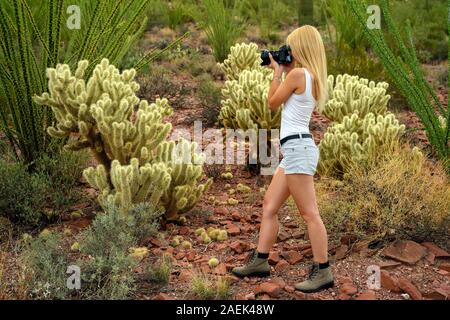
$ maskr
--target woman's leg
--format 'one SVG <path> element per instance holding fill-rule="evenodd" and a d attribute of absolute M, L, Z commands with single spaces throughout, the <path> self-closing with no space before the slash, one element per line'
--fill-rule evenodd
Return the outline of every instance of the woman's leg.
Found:
<path fill-rule="evenodd" d="M 270 185 L 265 195 L 263 205 L 263 212 L 260 230 L 258 248 L 253 254 L 252 259 L 244 266 L 233 268 L 232 273 L 237 276 L 241 277 L 252 276 L 266 276 L 270 275 L 270 266 L 268 263 L 268 254 L 276 239 L 278 231 L 278 211 L 281 206 L 289 196 L 289 192 L 285 175 L 283 169 L 278 168 L 273 177 Z"/>
<path fill-rule="evenodd" d="M 278 215 L 278 211 L 283 204 L 290 195 L 286 178 L 283 168 L 278 168 L 275 173 L 269 186 L 265 194 L 263 202 L 263 206 L 262 219 L 260 228 L 258 245 L 257 250 L 260 253 L 269 253 L 276 240 L 279 228 Z"/>
<path fill-rule="evenodd" d="M 286 176 L 287 183 L 290 193 L 293 197 L 297 207 L 300 213 L 304 219 L 307 225 L 308 233 L 311 244 L 313 255 L 313 260 L 318 263 L 324 263 L 328 261 L 328 242 L 326 229 L 320 216 L 317 204 L 314 185 L 313 176 L 302 174 L 291 174 Z"/>

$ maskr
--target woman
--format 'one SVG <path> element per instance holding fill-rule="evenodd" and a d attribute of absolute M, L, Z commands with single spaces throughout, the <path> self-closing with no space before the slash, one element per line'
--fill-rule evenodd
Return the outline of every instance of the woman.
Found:
<path fill-rule="evenodd" d="M 291 194 L 300 213 L 306 222 L 313 255 L 313 262 L 310 273 L 306 281 L 296 284 L 295 289 L 304 292 L 316 292 L 334 285 L 332 272 L 328 262 L 327 233 L 319 213 L 315 193 L 313 177 L 315 173 L 319 157 L 319 151 L 309 131 L 309 122 L 315 105 L 321 111 L 327 98 L 327 69 L 325 52 L 322 39 L 317 29 L 311 26 L 304 26 L 292 32 L 287 39 L 287 43 L 291 49 L 293 61 L 289 66 L 280 66 L 270 54 L 271 63 L 270 67 L 275 71 L 268 95 L 270 109 L 275 110 L 284 103 L 281 120 L 280 141 L 283 158 L 273 177 L 270 185 L 265 195 L 263 205 L 263 212 L 258 245 L 248 264 L 242 267 L 233 268 L 232 273 L 240 277 L 253 276 L 267 276 L 271 273 L 268 261 L 269 252 L 276 240 L 279 229 L 277 212 Z M 281 80 L 283 73 L 286 73 L 285 80 Z"/>

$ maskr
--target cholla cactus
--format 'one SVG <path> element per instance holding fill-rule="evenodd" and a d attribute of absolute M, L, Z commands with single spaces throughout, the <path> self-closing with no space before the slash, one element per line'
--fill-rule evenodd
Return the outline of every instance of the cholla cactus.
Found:
<path fill-rule="evenodd" d="M 222 107 L 220 113 L 219 118 L 223 123 L 225 127 L 237 129 L 237 128 L 245 130 L 250 129 L 275 129 L 280 127 L 281 108 L 274 112 L 269 109 L 268 102 L 268 92 L 270 85 L 270 78 L 260 71 L 256 70 L 244 70 L 239 76 L 237 80 L 226 81 L 225 86 L 222 92 L 224 98 L 222 101 Z"/>
<path fill-rule="evenodd" d="M 373 113 L 377 115 L 384 115 L 387 111 L 387 106 L 391 96 L 386 94 L 389 84 L 385 82 L 380 82 L 376 84 L 373 81 L 355 76 L 346 75 L 339 75 L 335 78 L 332 74 L 328 78 L 329 99 L 324 108 L 324 114 L 331 120 L 337 122 L 341 122 L 344 117 L 357 113 L 361 118 L 365 117 L 368 113 Z"/>
<path fill-rule="evenodd" d="M 261 66 L 260 52 L 258 48 L 257 44 L 253 43 L 245 44 L 247 43 L 241 43 L 234 46 L 230 48 L 230 53 L 227 59 L 222 63 L 218 63 L 219 68 L 226 74 L 228 80 L 238 80 L 240 74 L 245 70 L 256 70 L 260 71 L 268 76 L 272 73 L 270 70 Z"/>
<path fill-rule="evenodd" d="M 89 183 L 100 190 L 99 202 L 103 207 L 110 200 L 124 210 L 140 202 L 147 202 L 164 210 L 168 219 L 176 219 L 177 214 L 191 209 L 213 180 L 209 180 L 204 184 L 198 184 L 203 175 L 202 167 L 203 157 L 194 152 L 196 145 L 183 140 L 178 143 L 165 141 L 172 127 L 170 123 L 165 123 L 163 117 L 173 113 L 166 99 L 160 99 L 151 104 L 135 96 L 140 87 L 134 80 L 136 73 L 134 69 L 121 72 L 105 59 L 94 69 L 92 76 L 86 83 L 84 77 L 88 62 L 82 61 L 78 63 L 78 67 L 73 76 L 68 65 L 58 64 L 55 69 L 49 67 L 47 74 L 49 81 L 49 92 L 33 99 L 39 104 L 50 106 L 55 114 L 56 125 L 48 128 L 48 133 L 55 137 L 64 137 L 73 136 L 77 138 L 69 141 L 66 147 L 72 150 L 90 148 L 99 164 L 96 168 L 87 168 L 83 174 Z M 179 151 L 181 158 L 175 155 L 175 151 Z"/>
<path fill-rule="evenodd" d="M 350 116 L 345 116 L 342 123 L 335 124 L 328 129 L 323 138 L 319 146 L 320 152 L 319 172 L 327 174 L 339 173 L 344 173 L 349 171 L 353 165 L 367 165 L 385 152 L 392 152 L 394 148 L 398 146 L 400 137 L 405 130 L 405 126 L 400 124 L 393 114 L 380 115 L 376 116 L 370 113 L 361 119 L 356 113 Z"/>

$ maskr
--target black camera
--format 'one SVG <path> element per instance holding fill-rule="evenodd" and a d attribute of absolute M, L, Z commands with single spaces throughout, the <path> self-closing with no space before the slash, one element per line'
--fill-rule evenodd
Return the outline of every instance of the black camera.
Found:
<path fill-rule="evenodd" d="M 270 64 L 270 60 L 269 53 L 271 54 L 274 60 L 278 63 L 282 65 L 289 65 L 293 60 L 290 47 L 287 45 L 283 45 L 278 51 L 274 51 L 264 50 L 261 53 L 261 59 L 262 61 L 261 66 L 271 65 Z"/>

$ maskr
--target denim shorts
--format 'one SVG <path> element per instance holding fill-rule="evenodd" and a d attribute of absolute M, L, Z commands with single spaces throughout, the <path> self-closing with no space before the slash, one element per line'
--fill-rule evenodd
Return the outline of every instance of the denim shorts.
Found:
<path fill-rule="evenodd" d="M 319 150 L 315 143 L 313 139 L 309 138 L 304 139 L 298 138 L 300 139 L 291 139 L 284 143 L 281 147 L 281 151 L 283 158 L 279 166 L 280 168 L 284 169 L 285 174 L 305 174 L 313 176 L 316 171 L 319 158 Z"/>

